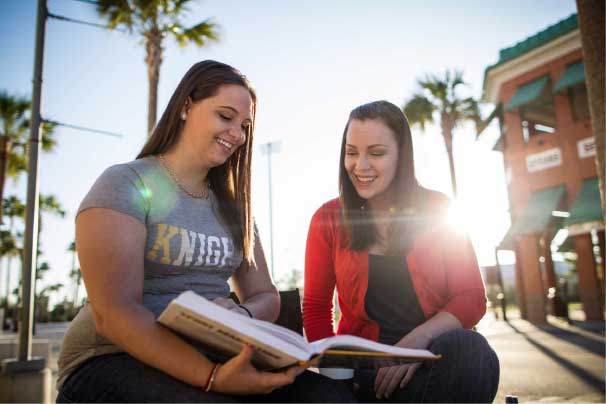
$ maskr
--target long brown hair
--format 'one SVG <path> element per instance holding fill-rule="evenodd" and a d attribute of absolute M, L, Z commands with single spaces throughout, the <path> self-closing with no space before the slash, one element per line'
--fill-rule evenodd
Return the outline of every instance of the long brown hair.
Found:
<path fill-rule="evenodd" d="M 206 60 L 195 64 L 189 69 L 175 90 L 165 110 L 146 143 L 138 155 L 137 159 L 166 152 L 176 143 L 182 131 L 184 124 L 180 117 L 188 98 L 194 103 L 216 95 L 222 85 L 240 85 L 249 91 L 252 101 L 252 122 L 248 130 L 245 143 L 234 152 L 224 164 L 210 169 L 208 175 L 210 186 L 220 202 L 219 212 L 233 237 L 235 245 L 242 248 L 244 260 L 249 264 L 254 263 L 253 252 L 254 239 L 251 200 L 251 175 L 250 171 L 253 147 L 252 148 L 257 97 L 254 90 L 245 76 L 236 69 L 226 64 L 210 60 Z"/>
<path fill-rule="evenodd" d="M 378 235 L 365 199 L 359 196 L 348 174 L 344 164 L 347 133 L 351 120 L 379 120 L 390 129 L 397 143 L 398 151 L 398 159 L 396 173 L 387 191 L 393 194 L 394 204 L 391 208 L 392 218 L 389 228 L 389 233 L 387 251 L 389 255 L 403 255 L 407 252 L 413 231 L 418 198 L 424 189 L 419 186 L 415 176 L 413 146 L 409 124 L 402 111 L 392 103 L 385 101 L 376 101 L 356 107 L 351 112 L 343 134 L 340 157 L 339 186 L 342 215 L 349 246 L 352 250 L 365 250 L 378 241 Z"/>

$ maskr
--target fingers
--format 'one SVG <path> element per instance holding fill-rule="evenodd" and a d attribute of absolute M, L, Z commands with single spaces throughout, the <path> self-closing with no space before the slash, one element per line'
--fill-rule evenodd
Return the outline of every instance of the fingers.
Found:
<path fill-rule="evenodd" d="M 251 346 L 249 345 L 243 345 L 242 349 L 238 355 L 233 358 L 232 359 L 232 360 L 237 367 L 241 367 L 249 365 L 252 366 L 250 363 L 252 359 L 253 354 L 253 350 Z"/>
<path fill-rule="evenodd" d="M 254 372 L 260 376 L 260 383 L 266 392 L 270 392 L 285 385 L 290 384 L 294 381 L 296 377 L 304 371 L 306 367 L 300 366 L 292 367 L 282 372 L 273 373 L 271 372 L 259 372 L 252 366 L 251 362 L 254 351 L 252 347 L 248 345 L 244 345 L 241 352 L 235 358 L 237 365 L 242 368 L 247 367 L 254 369 Z"/>
<path fill-rule="evenodd" d="M 237 304 L 232 300 L 233 299 L 220 297 L 213 300 L 214 303 L 231 310 L 238 307 Z"/>
<path fill-rule="evenodd" d="M 379 388 L 379 387 L 382 383 L 387 371 L 387 368 L 385 367 L 381 367 L 383 368 L 379 368 L 376 375 L 374 383 L 374 387 L 375 393 Z"/>
<path fill-rule="evenodd" d="M 394 378 L 397 368 L 395 367 L 383 367 L 377 372 L 377 376 L 375 380 L 375 392 L 377 399 L 381 399 L 385 394 L 387 386 L 392 382 L 390 381 Z"/>
<path fill-rule="evenodd" d="M 292 367 L 286 370 L 286 372 L 289 376 L 292 375 L 295 377 L 296 377 L 305 371 L 308 368 L 305 366 L 295 366 L 297 367 Z"/>
<path fill-rule="evenodd" d="M 416 363 L 412 365 L 408 371 L 405 376 L 400 383 L 400 388 L 404 388 L 410 381 L 418 368 L 420 367 L 421 363 Z"/>
<path fill-rule="evenodd" d="M 262 393 L 267 394 L 277 389 L 289 384 L 293 383 L 298 375 L 305 371 L 305 367 L 298 366 L 296 367 L 292 367 L 282 372 L 275 373 L 269 372 L 259 372 L 259 383 L 262 387 Z"/>
<path fill-rule="evenodd" d="M 295 366 L 278 373 L 259 371 L 251 363 L 254 351 L 252 347 L 245 344 L 239 354 L 232 358 L 219 368 L 215 381 L 214 387 L 215 391 L 222 393 L 239 395 L 244 394 L 266 394 L 271 392 L 276 389 L 292 383 L 298 375 L 305 371 L 306 366 Z"/>
<path fill-rule="evenodd" d="M 378 400 L 384 397 L 389 398 L 398 386 L 403 377 L 406 375 L 411 365 L 402 365 L 400 366 L 393 366 L 379 369 L 377 373 L 377 377 L 375 380 L 375 393 Z"/>
<path fill-rule="evenodd" d="M 399 386 L 400 382 L 405 375 L 410 371 L 410 367 L 406 366 L 397 366 L 393 372 L 394 375 L 389 382 L 389 383 L 385 388 L 384 394 L 386 398 L 389 398 L 395 390 Z"/>

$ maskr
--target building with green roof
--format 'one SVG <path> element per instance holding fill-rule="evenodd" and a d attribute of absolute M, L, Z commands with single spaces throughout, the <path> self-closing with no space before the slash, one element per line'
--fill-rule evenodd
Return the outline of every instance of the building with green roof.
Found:
<path fill-rule="evenodd" d="M 549 289 L 558 287 L 553 269 L 551 245 L 556 233 L 562 229 L 568 230 L 568 244 L 576 254 L 581 297 L 587 320 L 604 320 L 604 222 L 601 211 L 595 162 L 595 146 L 590 120 L 578 16 L 574 14 L 517 43 L 500 51 L 498 61 L 486 68 L 483 86 L 483 101 L 494 104 L 494 111 L 487 120 L 499 119 L 500 135 L 494 149 L 503 152 L 512 224 L 498 248 L 514 251 L 516 256 L 516 282 L 518 302 L 524 317 L 536 323 L 545 323 L 547 313 L 555 314 L 553 304 L 546 299 Z M 602 246 L 598 255 L 594 255 L 594 247 Z"/>

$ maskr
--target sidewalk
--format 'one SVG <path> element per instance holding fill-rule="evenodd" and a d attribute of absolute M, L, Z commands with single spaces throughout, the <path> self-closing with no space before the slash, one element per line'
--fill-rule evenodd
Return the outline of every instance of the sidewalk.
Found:
<path fill-rule="evenodd" d="M 495 402 L 504 404 L 506 395 L 517 395 L 520 402 L 542 402 L 546 403 L 565 402 L 605 402 L 605 351 L 604 322 L 587 322 L 573 321 L 571 326 L 564 321 L 550 317 L 548 325 L 539 327 L 533 325 L 526 321 L 511 315 L 508 322 L 495 320 L 494 315 L 490 311 L 478 325 L 478 331 L 486 337 L 500 359 L 501 371 L 499 388 Z M 578 318 L 578 313 L 574 313 L 571 317 Z"/>

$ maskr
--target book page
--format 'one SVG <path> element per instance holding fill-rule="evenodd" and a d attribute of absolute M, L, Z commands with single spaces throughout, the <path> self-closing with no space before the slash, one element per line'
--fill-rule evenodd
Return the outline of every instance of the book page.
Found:
<path fill-rule="evenodd" d="M 273 335 L 291 344 L 296 346 L 305 351 L 309 351 L 309 345 L 302 336 L 295 332 L 291 330 L 281 326 L 265 321 L 260 320 L 256 320 L 250 324 L 255 327 L 257 327 L 263 331 Z"/>
<path fill-rule="evenodd" d="M 408 357 L 422 359 L 435 359 L 440 358 L 427 350 L 404 348 L 383 344 L 373 341 L 350 335 L 340 335 L 319 340 L 309 344 L 313 348 L 315 353 L 322 353 L 328 350 L 365 351 L 381 352 L 403 357 Z"/>

